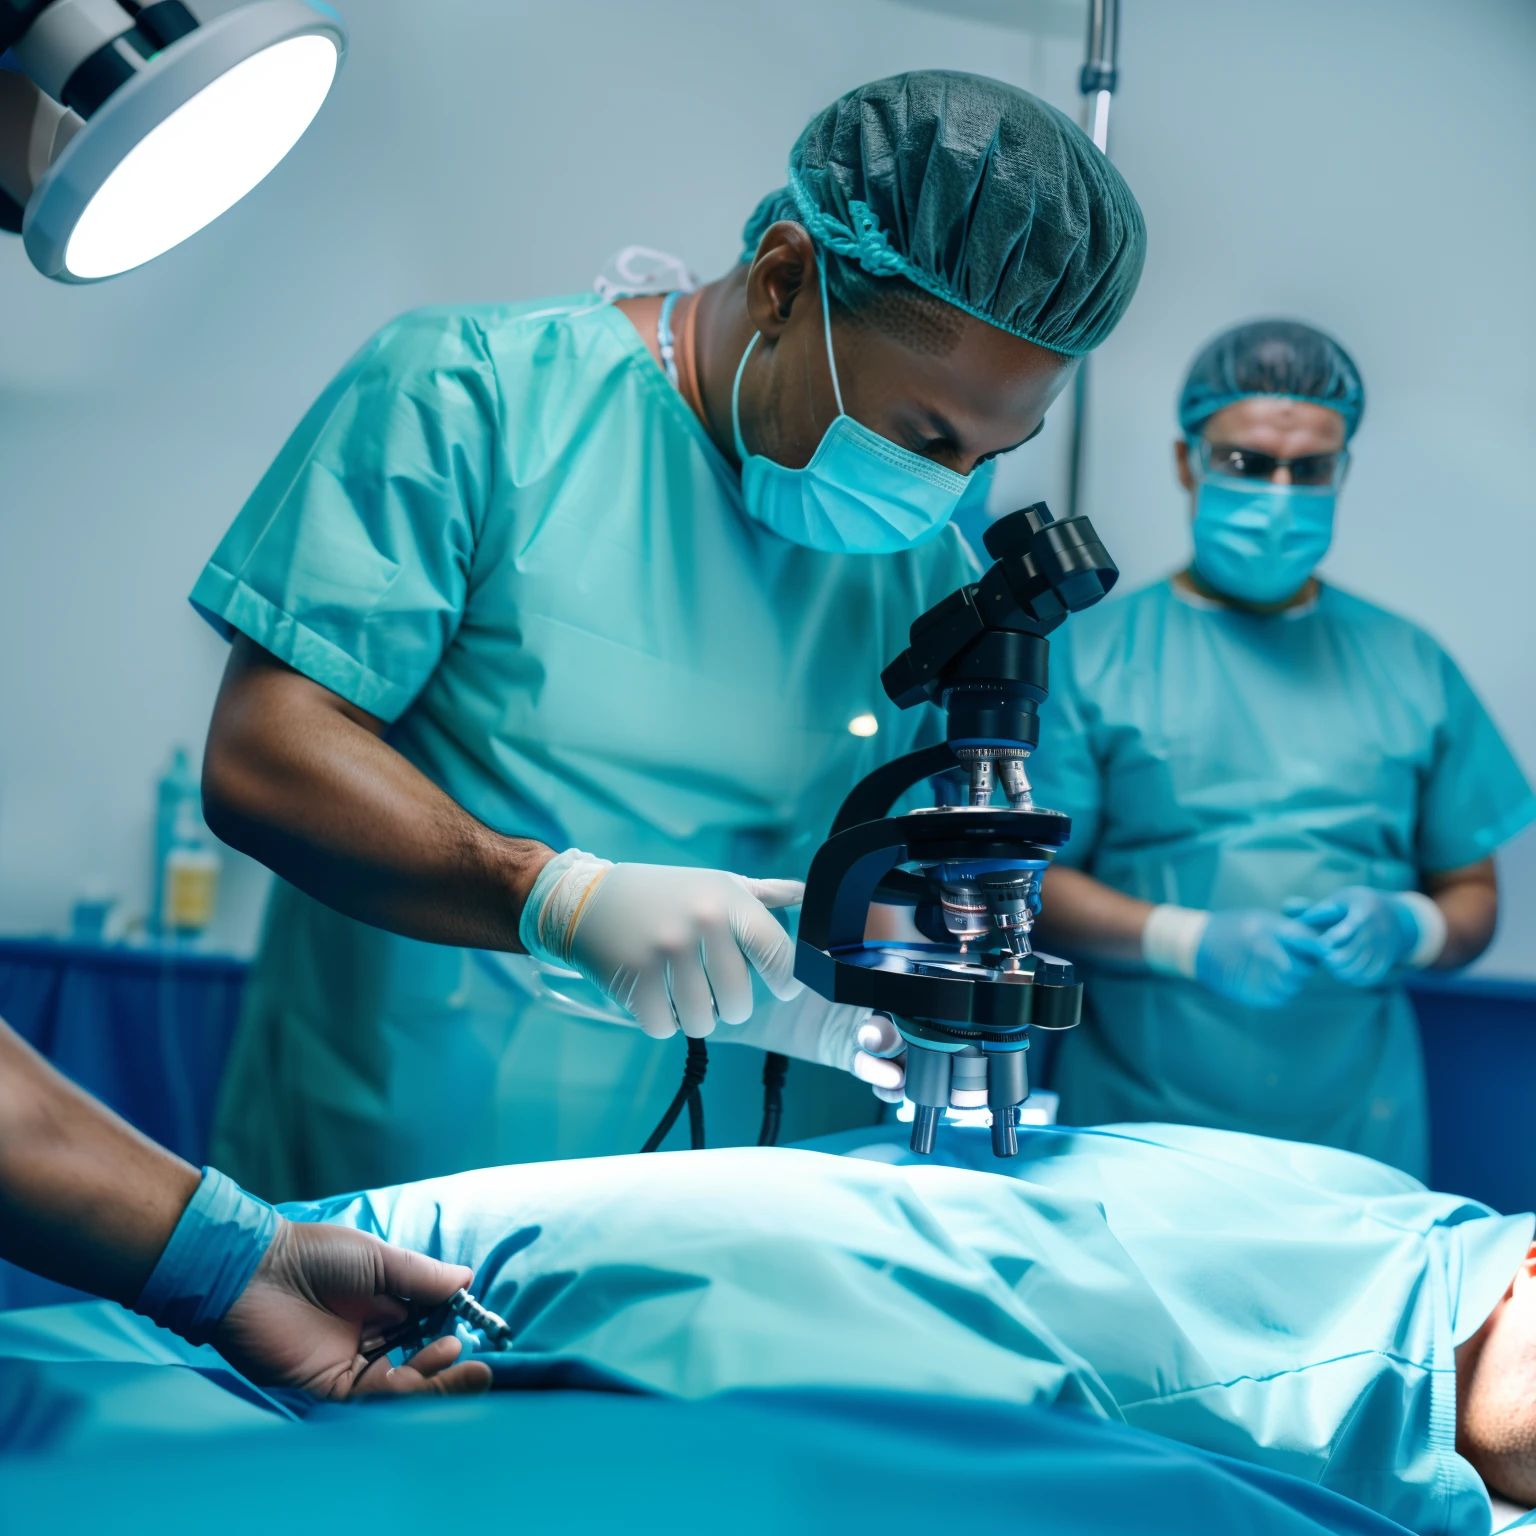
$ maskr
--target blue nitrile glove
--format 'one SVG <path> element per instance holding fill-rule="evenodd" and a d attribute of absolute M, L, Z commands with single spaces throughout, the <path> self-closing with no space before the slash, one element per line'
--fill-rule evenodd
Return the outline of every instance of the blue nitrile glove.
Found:
<path fill-rule="evenodd" d="M 1321 943 L 1312 929 L 1282 914 L 1259 909 L 1244 909 L 1212 913 L 1174 906 L 1158 906 L 1149 917 L 1142 936 L 1143 955 L 1152 970 L 1197 980 L 1218 995 L 1251 1007 L 1279 1007 L 1296 995 L 1324 959 Z"/>
<path fill-rule="evenodd" d="M 1362 988 L 1377 985 L 1397 966 L 1428 966 L 1439 956 L 1446 938 L 1446 922 L 1437 904 L 1419 892 L 1386 892 L 1363 886 L 1347 886 L 1322 901 L 1309 906 L 1297 900 L 1286 904 L 1298 920 L 1318 935 L 1325 965 L 1337 979 Z"/>

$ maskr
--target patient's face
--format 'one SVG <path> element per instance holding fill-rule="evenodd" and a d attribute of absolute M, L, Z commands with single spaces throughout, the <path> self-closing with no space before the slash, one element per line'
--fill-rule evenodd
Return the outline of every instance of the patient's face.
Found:
<path fill-rule="evenodd" d="M 1457 1349 L 1458 1417 L 1458 1451 L 1473 1464 L 1490 1489 L 1521 1504 L 1536 1504 L 1536 1246 L 1531 1245 L 1508 1291 L 1478 1333 Z"/>

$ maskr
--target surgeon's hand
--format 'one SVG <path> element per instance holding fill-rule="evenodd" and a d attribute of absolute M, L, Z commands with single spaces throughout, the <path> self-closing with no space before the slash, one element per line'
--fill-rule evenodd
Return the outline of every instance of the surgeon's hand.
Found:
<path fill-rule="evenodd" d="M 1293 918 L 1265 910 L 1251 909 L 1211 913 L 1194 955 L 1194 977 L 1213 992 L 1249 1007 L 1278 1008 L 1296 996 L 1324 959 L 1322 946 L 1313 930 Z"/>
<path fill-rule="evenodd" d="M 858 1049 L 854 1058 L 852 1070 L 854 1076 L 870 1084 L 875 1097 L 887 1103 L 901 1104 L 904 1097 L 906 1043 L 897 1030 L 893 1021 L 885 1014 L 873 1013 L 859 1028 L 857 1034 Z"/>
<path fill-rule="evenodd" d="M 728 1044 L 743 1044 L 848 1072 L 870 1085 L 878 1098 L 899 1104 L 903 1096 L 905 1042 L 889 1017 L 865 1007 L 830 1002 L 807 987 L 792 999 L 757 1009 L 749 1021 L 721 1032 L 720 1040 Z"/>
<path fill-rule="evenodd" d="M 1337 979 L 1360 988 L 1380 984 L 1392 969 L 1408 961 L 1425 944 L 1426 934 L 1414 897 L 1352 885 L 1309 907 L 1303 901 L 1286 904 L 1299 921 L 1317 934 L 1326 967 Z M 1443 945 L 1445 924 L 1440 917 L 1438 938 Z M 1432 909 L 1433 903 L 1421 895 L 1416 901 Z"/>
<path fill-rule="evenodd" d="M 340 1226 L 283 1221 L 254 1274 L 217 1327 L 212 1341 L 221 1354 L 255 1384 L 301 1388 L 328 1400 L 370 1394 L 438 1393 L 453 1396 L 484 1391 L 492 1378 L 485 1362 L 456 1363 L 460 1342 L 451 1336 L 434 1341 L 397 1368 L 385 1357 L 366 1363 L 361 1350 L 413 1313 L 434 1307 L 471 1281 L 473 1272 L 386 1244 L 374 1236 Z"/>
<path fill-rule="evenodd" d="M 718 1022 L 742 1024 L 752 1015 L 751 966 L 776 996 L 788 1002 L 803 990 L 793 974 L 793 942 L 769 910 L 799 904 L 805 891 L 801 881 L 752 879 L 724 871 L 643 864 L 612 864 L 572 849 L 547 864 L 531 890 L 519 934 L 530 955 L 576 969 L 638 1021 L 647 1034 L 663 1039 L 681 1027 L 688 1036 L 708 1036 Z"/>

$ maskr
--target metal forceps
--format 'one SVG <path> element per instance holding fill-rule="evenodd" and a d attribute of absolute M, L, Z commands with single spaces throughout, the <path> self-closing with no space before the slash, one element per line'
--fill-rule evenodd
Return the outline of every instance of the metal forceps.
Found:
<path fill-rule="evenodd" d="M 506 1351 L 513 1346 L 513 1330 L 505 1320 L 487 1308 L 469 1292 L 461 1288 L 440 1305 L 412 1316 L 380 1335 L 362 1340 L 360 1351 L 365 1362 L 370 1364 L 395 1349 L 415 1350 L 447 1331 L 453 1319 L 458 1318 L 484 1334 L 493 1350 Z"/>

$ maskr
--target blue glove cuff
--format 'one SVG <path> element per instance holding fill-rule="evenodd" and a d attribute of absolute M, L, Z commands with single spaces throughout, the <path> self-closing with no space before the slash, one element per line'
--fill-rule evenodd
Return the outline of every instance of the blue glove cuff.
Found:
<path fill-rule="evenodd" d="M 208 1342 L 213 1332 L 248 1283 L 276 1234 L 279 1219 L 273 1207 L 242 1190 L 235 1182 L 213 1168 L 204 1168 L 202 1181 L 182 1215 L 166 1247 L 132 1309 L 198 1345 Z"/>

